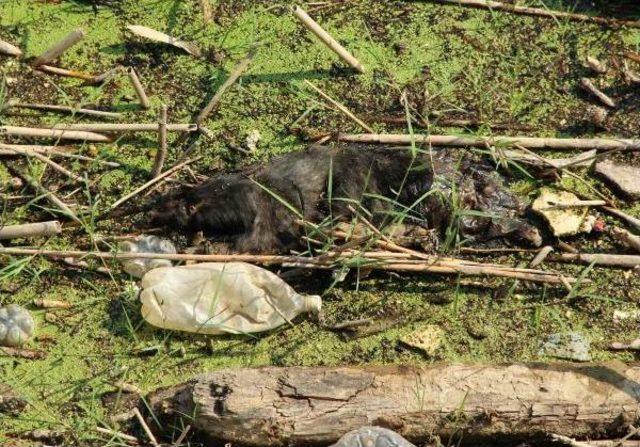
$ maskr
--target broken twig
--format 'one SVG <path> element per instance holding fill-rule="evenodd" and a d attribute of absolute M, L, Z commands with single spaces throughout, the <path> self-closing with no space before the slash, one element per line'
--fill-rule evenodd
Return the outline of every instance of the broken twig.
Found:
<path fill-rule="evenodd" d="M 201 9 L 204 23 L 207 24 L 211 23 L 213 20 L 213 14 L 211 5 L 210 0 L 199 0 L 199 2 Z"/>
<path fill-rule="evenodd" d="M 157 177 L 162 171 L 167 152 L 167 105 L 163 104 L 161 108 L 158 130 L 159 136 L 159 146 L 151 173 L 151 178 Z"/>
<path fill-rule="evenodd" d="M 32 65 L 37 67 L 55 60 L 71 47 L 81 41 L 85 36 L 85 32 L 81 29 L 76 29 L 67 35 L 61 40 L 59 41 L 32 62 Z"/>
<path fill-rule="evenodd" d="M 159 443 L 158 442 L 143 417 L 138 408 L 134 408 L 133 411 L 140 424 L 144 430 L 151 443 L 154 447 L 160 447 Z"/>
<path fill-rule="evenodd" d="M 146 27 L 138 25 L 127 25 L 127 29 L 138 36 L 162 43 L 168 44 L 177 48 L 179 48 L 196 57 L 201 57 L 201 50 L 193 43 L 180 40 L 159 31 Z"/>
<path fill-rule="evenodd" d="M 316 22 L 300 7 L 296 6 L 293 10 L 294 15 L 328 47 L 344 61 L 359 73 L 364 73 L 364 68 L 360 62 L 353 56 L 337 41 Z"/>
<path fill-rule="evenodd" d="M 139 99 L 140 105 L 145 109 L 150 109 L 150 102 L 142 84 L 136 72 L 133 67 L 128 67 L 127 72 L 129 77 L 132 85 Z"/>
<path fill-rule="evenodd" d="M 90 74 L 78 71 L 61 68 L 48 65 L 40 65 L 34 68 L 38 70 L 46 73 L 53 74 L 61 76 L 74 78 L 81 79 L 90 83 L 94 82 L 95 76 Z"/>
<path fill-rule="evenodd" d="M 75 123 L 73 124 L 60 124 L 52 126 L 51 129 L 70 131 L 71 130 L 77 131 L 116 132 L 114 133 L 127 132 L 159 132 L 159 123 Z M 193 132 L 199 129 L 196 124 L 166 124 L 167 131 L 176 132 Z"/>
<path fill-rule="evenodd" d="M 342 104 L 332 98 L 320 89 L 307 80 L 304 80 L 305 84 L 309 86 L 320 95 L 341 111 L 344 114 L 353 121 L 365 130 L 365 131 L 373 133 L 373 129 L 357 117 L 348 109 Z"/>
<path fill-rule="evenodd" d="M 197 157 L 195 158 L 189 159 L 175 166 L 154 178 L 144 184 L 129 194 L 123 197 L 117 201 L 111 206 L 110 210 L 112 211 L 123 203 L 129 200 L 135 196 L 149 187 L 153 185 L 164 178 L 178 171 L 183 167 L 197 160 L 202 157 Z"/>
<path fill-rule="evenodd" d="M 218 89 L 215 94 L 196 119 L 197 125 L 201 125 L 218 105 L 223 95 L 229 87 L 231 87 L 248 68 L 255 54 L 255 48 L 252 48 L 247 55 L 247 56 L 240 61 L 223 84 Z"/>
<path fill-rule="evenodd" d="M 563 253 L 549 256 L 548 259 L 553 262 L 570 263 L 591 264 L 605 266 L 629 268 L 633 268 L 640 265 L 640 255 L 625 255 L 596 253 L 590 254 L 580 253 Z"/>
<path fill-rule="evenodd" d="M 609 107 L 614 108 L 616 107 L 617 103 L 611 98 L 595 86 L 592 81 L 587 78 L 582 78 L 580 82 L 580 86 L 586 91 L 596 97 L 600 102 Z"/>

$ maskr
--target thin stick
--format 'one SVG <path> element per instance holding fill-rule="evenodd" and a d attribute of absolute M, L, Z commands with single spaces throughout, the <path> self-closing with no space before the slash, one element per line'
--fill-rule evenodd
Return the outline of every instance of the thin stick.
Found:
<path fill-rule="evenodd" d="M 598 208 L 622 220 L 640 232 L 640 219 L 634 217 L 625 213 L 618 209 L 607 206 L 603 206 Z"/>
<path fill-rule="evenodd" d="M 160 446 L 149 427 L 148 426 L 142 415 L 137 407 L 136 406 L 133 410 L 133 411 L 136 417 L 140 423 L 146 434 L 154 447 L 160 447 Z"/>
<path fill-rule="evenodd" d="M 38 192 L 54 205 L 58 207 L 62 211 L 71 218 L 77 222 L 82 225 L 82 222 L 68 206 L 52 192 L 47 189 L 43 186 L 34 180 L 33 178 L 26 174 L 20 172 L 20 176 L 28 183 L 30 187 Z"/>
<path fill-rule="evenodd" d="M 360 62 L 353 56 L 316 22 L 300 7 L 296 6 L 293 11 L 294 15 L 328 47 L 344 61 L 359 73 L 364 73 L 364 68 Z"/>
<path fill-rule="evenodd" d="M 78 140 L 82 141 L 101 142 L 109 142 L 112 140 L 108 137 L 97 133 L 84 131 L 67 130 L 48 128 L 35 128 L 12 126 L 0 126 L 0 135 L 4 135 L 36 138 L 59 139 Z"/>
<path fill-rule="evenodd" d="M 428 123 L 422 119 L 412 119 L 412 124 L 421 127 L 429 127 L 429 124 L 444 127 L 476 127 L 485 126 L 497 130 L 506 130 L 529 131 L 534 130 L 534 126 L 518 123 L 510 123 L 506 122 L 492 123 L 474 119 L 462 119 L 446 118 L 440 113 L 435 112 L 428 115 L 435 121 Z M 404 116 L 368 116 L 368 120 L 391 124 L 396 124 L 406 126 L 408 119 Z"/>
<path fill-rule="evenodd" d="M 104 428 L 100 427 L 96 427 L 95 429 L 97 432 L 111 436 L 115 436 L 127 441 L 133 442 L 139 444 L 140 442 L 138 439 L 130 435 L 117 431 Z"/>
<path fill-rule="evenodd" d="M 625 246 L 634 250 L 640 253 L 640 237 L 635 235 L 624 229 L 616 227 L 612 227 L 611 230 L 611 235 Z"/>
<path fill-rule="evenodd" d="M 187 425 L 179 436 L 173 444 L 172 447 L 179 447 L 186 438 L 191 428 L 191 425 Z"/>
<path fill-rule="evenodd" d="M 155 159 L 153 168 L 151 172 L 151 178 L 157 177 L 162 171 L 167 152 L 167 105 L 163 104 L 161 108 L 159 120 L 158 132 L 159 144 L 159 148 Z"/>
<path fill-rule="evenodd" d="M 593 254 L 575 253 L 560 253 L 562 254 L 552 255 L 546 258 L 554 262 L 569 263 L 592 264 L 597 265 L 617 267 L 633 268 L 640 265 L 640 255 L 624 255 L 597 253 Z"/>
<path fill-rule="evenodd" d="M 123 197 L 117 201 L 111 206 L 110 210 L 112 211 L 120 205 L 134 197 L 149 187 L 153 185 L 164 178 L 176 172 L 185 166 L 197 160 L 202 157 L 198 157 L 196 158 L 188 159 L 161 174 L 147 182 L 129 194 Z"/>
<path fill-rule="evenodd" d="M 23 53 L 22 52 L 18 47 L 11 44 L 2 40 L 0 40 L 0 53 L 16 57 L 21 57 Z"/>
<path fill-rule="evenodd" d="M 136 72 L 133 67 L 129 67 L 127 70 L 128 75 L 132 85 L 139 99 L 140 105 L 145 109 L 150 109 L 150 102 L 148 97 Z"/>
<path fill-rule="evenodd" d="M 365 130 L 365 131 L 373 133 L 373 129 L 357 117 L 349 110 L 342 104 L 332 98 L 320 89 L 307 80 L 303 80 L 306 84 L 337 108 L 349 118 Z"/>
<path fill-rule="evenodd" d="M 61 40 L 59 41 L 32 62 L 32 65 L 36 67 L 50 62 L 56 59 L 71 47 L 81 41 L 85 36 L 85 32 L 81 29 L 76 29 L 67 35 Z"/>
<path fill-rule="evenodd" d="M 58 124 L 51 127 L 51 129 L 62 130 L 79 130 L 86 131 L 109 132 L 158 132 L 160 127 L 159 123 L 74 123 L 72 124 Z M 167 124 L 167 131 L 176 132 L 193 132 L 198 130 L 197 124 L 188 124 L 174 123 L 172 124 Z"/>
<path fill-rule="evenodd" d="M 21 155 L 35 158 L 38 160 L 47 164 L 55 170 L 61 173 L 67 177 L 75 181 L 79 182 L 83 182 L 84 180 L 81 176 L 77 175 L 51 160 L 45 156 L 37 152 L 26 151 L 22 151 L 19 149 L 13 149 L 14 152 Z"/>
<path fill-rule="evenodd" d="M 95 76 L 90 74 L 74 70 L 70 70 L 58 67 L 47 65 L 41 65 L 34 68 L 40 71 L 51 74 L 79 79 L 81 79 L 90 83 L 95 80 Z"/>
<path fill-rule="evenodd" d="M 616 107 L 617 103 L 611 98 L 595 86 L 592 81 L 587 78 L 582 78 L 580 82 L 580 86 L 586 91 L 596 97 L 600 102 L 609 107 L 614 108 Z"/>
<path fill-rule="evenodd" d="M 576 139 L 572 138 L 545 138 L 523 137 L 497 136 L 492 137 L 416 134 L 412 135 L 400 134 L 338 134 L 338 141 L 361 143 L 394 144 L 408 144 L 414 143 L 436 146 L 471 147 L 485 148 L 489 146 L 512 146 L 517 144 L 529 149 L 570 150 L 640 150 L 640 140 L 625 139 L 597 138 Z"/>
<path fill-rule="evenodd" d="M 223 84 L 219 88 L 215 94 L 196 119 L 196 122 L 199 126 L 209 116 L 218 105 L 223 95 L 229 87 L 231 87 L 248 68 L 255 54 L 255 50 L 253 47 L 249 52 L 246 57 L 241 60 L 237 65 Z"/>
<path fill-rule="evenodd" d="M 437 2 L 451 4 L 461 6 L 467 6 L 492 10 L 499 10 L 517 14 L 536 16 L 560 19 L 561 18 L 573 21 L 597 23 L 598 24 L 608 26 L 619 26 L 640 27 L 640 21 L 635 21 L 611 19 L 561 11 L 554 11 L 546 9 L 507 4 L 495 1 L 487 0 L 436 0 Z"/>
<path fill-rule="evenodd" d="M 6 106 L 7 109 L 17 108 L 21 108 L 33 110 L 40 110 L 65 113 L 76 115 L 81 115 L 94 116 L 108 118 L 120 118 L 124 115 L 120 113 L 103 111 L 65 106 L 60 105 L 38 104 L 13 102 L 9 102 Z"/>
<path fill-rule="evenodd" d="M 190 260 L 204 262 L 250 262 L 267 265 L 281 265 L 289 267 L 298 267 L 324 269 L 334 268 L 334 260 L 324 261 L 318 259 L 293 256 L 265 255 L 248 255 L 244 254 L 230 255 L 174 254 L 160 253 L 136 253 L 126 252 L 122 253 L 75 251 L 62 251 L 0 247 L 0 254 L 33 256 L 38 255 L 56 258 L 72 257 L 79 258 L 92 256 L 102 259 L 166 259 L 180 261 Z M 461 274 L 504 277 L 553 284 L 563 284 L 559 274 L 537 270 L 516 268 L 505 266 L 487 265 L 470 261 L 460 260 L 442 261 L 435 257 L 430 260 L 417 260 L 413 261 L 400 259 L 394 262 L 381 262 L 380 260 L 358 257 L 357 260 L 366 262 L 366 268 L 396 271 L 450 274 Z M 576 283 L 576 278 L 566 278 L 567 283 Z M 340 258 L 348 262 L 351 257 Z"/>
<path fill-rule="evenodd" d="M 67 147 L 61 146 L 26 145 L 17 145 L 0 143 L 0 156 L 5 155 L 17 155 L 16 151 L 30 154 L 34 153 L 45 154 L 51 156 L 75 159 L 92 162 L 112 167 L 121 167 L 119 163 L 101 160 L 95 158 L 64 152 Z"/>
<path fill-rule="evenodd" d="M 199 0 L 199 2 L 203 16 L 203 20 L 205 24 L 210 24 L 213 20 L 213 14 L 211 6 L 210 0 Z"/>
<path fill-rule="evenodd" d="M 0 226 L 0 239 L 9 239 L 24 238 L 46 236 L 56 235 L 62 232 L 62 227 L 59 221 L 55 220 L 53 221 L 49 221 L 34 223 L 14 225 Z"/>

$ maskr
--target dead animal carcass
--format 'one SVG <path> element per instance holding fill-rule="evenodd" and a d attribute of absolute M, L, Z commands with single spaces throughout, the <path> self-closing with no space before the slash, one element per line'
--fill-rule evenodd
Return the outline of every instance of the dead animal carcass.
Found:
<path fill-rule="evenodd" d="M 251 166 L 239 172 L 218 174 L 202 184 L 173 191 L 156 202 L 151 213 L 151 225 L 161 225 L 189 234 L 201 232 L 208 237 L 225 238 L 235 251 L 257 253 L 276 253 L 298 247 L 305 232 L 305 222 L 338 222 L 352 219 L 354 210 L 366 217 L 379 228 L 398 220 L 398 214 L 404 215 L 404 223 L 447 232 L 455 231 L 462 237 L 481 242 L 496 240 L 537 246 L 542 242 L 538 230 L 522 219 L 525 205 L 505 188 L 494 168 L 488 163 L 466 152 L 447 149 L 415 153 L 406 148 L 376 148 L 364 146 L 329 147 L 315 146 L 303 151 L 290 153 L 259 166 Z"/>

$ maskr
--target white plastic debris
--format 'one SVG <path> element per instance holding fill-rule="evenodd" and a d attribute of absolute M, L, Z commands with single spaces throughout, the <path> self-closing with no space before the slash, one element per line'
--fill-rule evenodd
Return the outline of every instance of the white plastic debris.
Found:
<path fill-rule="evenodd" d="M 329 447 L 415 447 L 414 445 L 395 432 L 385 428 L 374 426 L 365 426 L 347 433 L 340 438 L 337 442 Z"/>
<path fill-rule="evenodd" d="M 143 290 L 140 297 L 142 304 L 141 312 L 144 319 L 151 324 L 160 328 L 206 334 L 232 333 L 237 334 L 252 333 L 270 330 L 290 321 L 301 313 L 319 313 L 321 306 L 321 300 L 319 296 L 300 295 L 276 275 L 267 270 L 250 264 L 239 262 L 228 263 L 205 263 L 174 267 L 157 268 L 148 272 L 142 279 Z"/>
<path fill-rule="evenodd" d="M 261 134 L 260 133 L 257 129 L 252 129 L 249 133 L 246 138 L 245 143 L 245 145 L 249 151 L 255 152 L 257 150 L 257 146 L 261 138 Z"/>
<path fill-rule="evenodd" d="M 151 235 L 145 235 L 133 241 L 125 241 L 119 245 L 120 250 L 124 252 L 145 253 L 155 253 L 176 254 L 176 249 L 171 241 Z M 162 267 L 168 267 L 172 266 L 171 260 L 161 259 L 156 259 L 136 258 L 134 259 L 127 259 L 122 261 L 123 270 L 129 274 L 137 278 L 141 278 L 149 271 L 155 268 Z"/>
<path fill-rule="evenodd" d="M 24 345 L 33 335 L 35 330 L 35 323 L 29 311 L 16 304 L 10 304 L 0 308 L 0 345 L 4 346 L 15 347 Z"/>

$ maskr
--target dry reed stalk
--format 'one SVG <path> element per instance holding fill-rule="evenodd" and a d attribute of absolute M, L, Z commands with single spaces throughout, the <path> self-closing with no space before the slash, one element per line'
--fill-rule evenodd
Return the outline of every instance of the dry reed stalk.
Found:
<path fill-rule="evenodd" d="M 160 447 L 160 445 L 153 434 L 143 417 L 138 408 L 137 407 L 132 410 L 145 432 L 151 443 L 154 447 Z"/>
<path fill-rule="evenodd" d="M 309 86 L 321 96 L 328 101 L 337 108 L 350 119 L 364 129 L 365 131 L 373 133 L 373 129 L 357 117 L 348 109 L 342 104 L 332 98 L 327 94 L 319 88 L 314 85 L 309 81 L 305 80 L 305 84 Z"/>
<path fill-rule="evenodd" d="M 436 0 L 437 2 L 461 6 L 467 6 L 491 10 L 499 10 L 512 13 L 533 16 L 537 16 L 583 22 L 589 22 L 607 26 L 626 26 L 640 28 L 640 21 L 622 20 L 593 16 L 582 14 L 531 7 L 508 4 L 490 0 Z"/>
<path fill-rule="evenodd" d="M 103 111 L 65 106 L 60 105 L 38 104 L 12 102 L 10 101 L 6 106 L 7 109 L 16 108 L 21 108 L 33 110 L 38 110 L 67 113 L 74 115 L 81 115 L 94 116 L 108 118 L 120 118 L 124 115 L 120 113 Z"/>
<path fill-rule="evenodd" d="M 81 29 L 76 29 L 68 34 L 61 40 L 59 41 L 32 62 L 32 65 L 37 67 L 48 63 L 58 58 L 68 49 L 82 40 L 85 36 L 85 32 Z"/>
<path fill-rule="evenodd" d="M 580 86 L 586 91 L 598 99 L 602 103 L 607 106 L 611 108 L 616 108 L 617 104 L 614 100 L 607 95 L 595 86 L 592 81 L 587 78 L 582 78 L 580 82 Z"/>
<path fill-rule="evenodd" d="M 67 77 L 79 79 L 86 81 L 90 83 L 95 80 L 95 76 L 90 74 L 74 70 L 65 69 L 63 68 L 46 65 L 41 65 L 35 68 L 40 71 L 50 74 Z"/>
<path fill-rule="evenodd" d="M 244 254 L 230 255 L 173 254 L 157 253 L 123 253 L 26 249 L 8 247 L 4 248 L 0 247 L 0 254 L 21 255 L 35 256 L 36 255 L 58 258 L 70 257 L 74 258 L 95 257 L 102 259 L 166 259 L 178 261 L 221 262 L 251 262 L 266 265 L 278 265 L 322 269 L 334 268 L 336 258 L 327 261 L 295 256 L 267 255 L 248 255 Z M 457 260 L 450 261 L 434 258 L 430 260 L 415 260 L 411 261 L 404 259 L 387 259 L 387 263 L 376 262 L 374 258 L 358 258 L 358 260 L 371 263 L 366 268 L 396 271 L 475 275 L 504 277 L 553 284 L 562 284 L 564 280 L 556 273 L 530 269 L 521 269 L 508 266 L 499 266 L 488 264 L 475 263 L 471 261 Z M 341 257 L 336 260 L 348 261 L 351 257 Z M 564 278 L 570 283 L 575 283 L 575 278 Z"/>
<path fill-rule="evenodd" d="M 198 157 L 189 159 L 175 166 L 154 178 L 144 184 L 129 194 L 123 197 L 117 201 L 110 207 L 110 211 L 112 211 L 120 205 L 134 197 L 138 194 L 159 181 L 168 176 L 178 171 L 183 167 L 197 160 L 202 157 Z"/>
<path fill-rule="evenodd" d="M 196 124 L 200 126 L 205 119 L 209 116 L 218 105 L 223 95 L 229 87 L 231 87 L 248 68 L 255 55 L 255 50 L 253 47 L 249 52 L 246 57 L 239 62 L 229 76 L 216 92 L 210 101 L 200 113 L 196 119 Z"/>
<path fill-rule="evenodd" d="M 436 146 L 470 147 L 485 148 L 489 146 L 510 146 L 519 145 L 528 149 L 571 150 L 640 150 L 640 140 L 604 138 L 545 138 L 498 136 L 490 137 L 416 134 L 412 135 L 402 134 L 338 134 L 338 141 L 361 143 L 392 144 L 408 144 L 414 143 Z"/>
<path fill-rule="evenodd" d="M 0 239 L 10 239 L 34 237 L 57 235 L 62 232 L 62 227 L 59 221 L 53 220 L 55 221 L 50 221 L 25 224 L 0 226 Z"/>
<path fill-rule="evenodd" d="M 22 151 L 18 149 L 12 149 L 16 153 L 28 157 L 32 157 L 48 165 L 53 169 L 64 175 L 69 178 L 77 182 L 83 182 L 84 180 L 81 176 L 77 175 L 51 160 L 45 156 L 37 152 L 26 151 Z"/>
<path fill-rule="evenodd" d="M 608 71 L 607 70 L 606 66 L 597 59 L 593 57 L 589 56 L 586 59 L 586 66 L 598 74 L 604 74 Z"/>
<path fill-rule="evenodd" d="M 616 227 L 612 227 L 611 232 L 612 236 L 619 241 L 624 245 L 640 253 L 640 237 L 635 235 L 624 229 Z"/>
<path fill-rule="evenodd" d="M 108 137 L 97 133 L 85 131 L 67 130 L 51 128 L 35 128 L 12 126 L 0 126 L 0 135 L 4 135 L 36 138 L 59 139 L 78 140 L 82 141 L 101 142 L 109 142 L 112 140 Z"/>
<path fill-rule="evenodd" d="M 100 427 L 96 427 L 95 430 L 100 433 L 110 436 L 115 436 L 123 440 L 138 444 L 140 444 L 140 441 L 136 438 L 130 435 L 117 431 Z"/>
<path fill-rule="evenodd" d="M 150 109 L 150 102 L 148 97 L 136 72 L 132 66 L 127 69 L 127 73 L 138 98 L 141 106 L 145 109 Z"/>
<path fill-rule="evenodd" d="M 609 214 L 619 218 L 634 228 L 638 231 L 640 231 L 640 219 L 639 219 L 627 214 L 620 210 L 609 206 L 602 206 L 598 208 L 604 211 Z"/>
<path fill-rule="evenodd" d="M 602 206 L 607 205 L 608 202 L 603 200 L 579 200 L 574 202 L 568 203 L 556 203 L 549 206 L 538 209 L 541 211 L 544 210 L 565 209 L 569 209 L 582 207 L 597 206 Z"/>
<path fill-rule="evenodd" d="M 52 126 L 50 129 L 70 131 L 86 131 L 109 132 L 119 133 L 122 132 L 158 132 L 160 127 L 159 123 L 75 123 L 71 124 L 60 124 Z M 174 132 L 193 132 L 198 130 L 197 124 L 188 124 L 174 123 L 166 125 L 167 131 Z"/>
<path fill-rule="evenodd" d="M 154 165 L 151 172 L 151 178 L 155 178 L 161 173 L 167 153 L 167 105 L 163 104 L 161 108 L 159 120 L 158 130 L 159 148 L 155 158 Z"/>
<path fill-rule="evenodd" d="M 360 62 L 353 56 L 337 41 L 316 22 L 300 7 L 296 6 L 293 10 L 294 15 L 303 23 L 305 27 L 315 34 L 321 41 L 344 61 L 359 73 L 364 73 L 364 68 Z"/>
<path fill-rule="evenodd" d="M 43 154 L 66 154 L 66 150 L 72 149 L 71 147 L 65 146 L 37 145 L 24 145 L 10 144 L 0 143 L 0 155 L 15 155 L 15 150 L 30 152 L 37 152 Z"/>
<path fill-rule="evenodd" d="M 569 263 L 590 264 L 606 266 L 629 268 L 634 268 L 640 265 L 640 255 L 625 255 L 596 253 L 590 254 L 578 253 L 560 253 L 562 254 L 552 255 L 548 257 L 549 260 L 554 262 Z"/>
<path fill-rule="evenodd" d="M 55 194 L 47 189 L 28 175 L 23 173 L 19 173 L 19 175 L 29 186 L 40 194 L 44 197 L 50 202 L 57 207 L 73 220 L 82 225 L 82 222 L 69 207 Z"/>
<path fill-rule="evenodd" d="M 0 53 L 16 57 L 21 57 L 23 53 L 22 52 L 18 47 L 11 44 L 2 40 L 0 40 Z"/>

